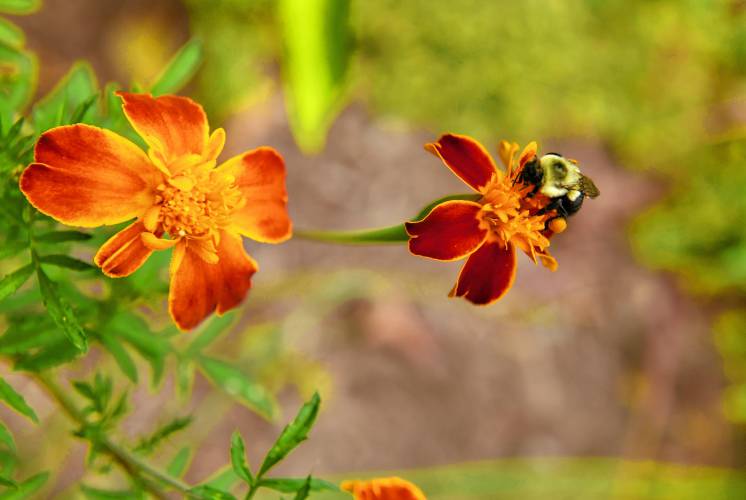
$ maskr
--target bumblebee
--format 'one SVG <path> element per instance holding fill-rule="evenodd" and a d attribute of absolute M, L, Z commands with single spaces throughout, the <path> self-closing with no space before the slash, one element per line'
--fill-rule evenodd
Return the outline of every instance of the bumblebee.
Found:
<path fill-rule="evenodd" d="M 531 196 L 540 193 L 550 198 L 550 202 L 541 212 L 556 210 L 557 216 L 546 223 L 549 229 L 553 221 L 558 218 L 566 218 L 576 213 L 581 207 L 586 196 L 592 198 L 596 197 L 601 193 L 590 178 L 582 174 L 576 162 L 568 159 L 556 153 L 548 153 L 541 157 L 535 157 L 524 165 L 524 167 L 516 179 L 526 185 L 533 185 L 533 190 L 528 194 Z"/>

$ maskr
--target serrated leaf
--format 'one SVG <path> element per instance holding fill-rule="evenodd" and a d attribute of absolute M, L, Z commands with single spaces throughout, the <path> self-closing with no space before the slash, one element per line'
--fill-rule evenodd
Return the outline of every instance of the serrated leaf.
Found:
<path fill-rule="evenodd" d="M 185 447 L 180 449 L 167 466 L 166 470 L 171 476 L 180 477 L 186 472 L 191 456 L 191 451 L 189 447 Z"/>
<path fill-rule="evenodd" d="M 187 354 L 194 355 L 209 345 L 220 335 L 227 332 L 236 317 L 232 312 L 221 317 L 214 315 L 207 325 L 192 342 L 187 349 Z"/>
<path fill-rule="evenodd" d="M 73 230 L 65 230 L 61 231 L 53 231 L 42 234 L 35 237 L 35 241 L 45 243 L 58 243 L 76 241 L 85 241 L 92 238 L 91 234 Z"/>
<path fill-rule="evenodd" d="M 40 133 L 56 126 L 68 124 L 74 112 L 80 105 L 88 100 L 97 93 L 98 87 L 95 76 L 89 64 L 85 62 L 76 62 L 68 72 L 57 84 L 53 90 L 42 99 L 36 103 L 32 112 L 34 123 L 36 130 Z"/>
<path fill-rule="evenodd" d="M 245 445 L 242 436 L 237 431 L 232 434 L 230 452 L 232 468 L 237 475 L 248 484 L 253 484 L 253 478 L 246 459 Z"/>
<path fill-rule="evenodd" d="M 200 498 L 207 500 L 235 500 L 235 498 L 232 494 L 207 485 L 203 485 L 190 489 L 189 492 L 190 494 L 198 496 Z"/>
<path fill-rule="evenodd" d="M 161 442 L 173 434 L 188 427 L 193 420 L 191 416 L 179 417 L 175 418 L 159 428 L 149 437 L 141 440 L 139 444 L 135 447 L 135 451 L 147 454 L 152 452 Z"/>
<path fill-rule="evenodd" d="M 4 492 L 0 496 L 0 500 L 20 500 L 29 498 L 33 498 L 32 495 L 42 488 L 47 481 L 50 474 L 47 472 L 43 472 L 33 476 L 17 485 L 17 488 Z"/>
<path fill-rule="evenodd" d="M 41 6 L 41 0 L 0 0 L 0 12 L 17 15 L 26 14 L 30 14 L 36 11 Z"/>
<path fill-rule="evenodd" d="M 315 392 L 311 399 L 303 405 L 292 422 L 285 427 L 275 443 L 269 451 L 265 458 L 258 475 L 263 476 L 266 472 L 283 459 L 296 447 L 307 438 L 308 433 L 313 425 L 318 414 L 320 406 L 320 396 Z"/>
<path fill-rule="evenodd" d="M 106 333 L 99 336 L 99 341 L 103 346 L 112 356 L 123 373 L 135 384 L 138 382 L 138 375 L 136 365 L 127 351 L 121 343 L 115 338 Z"/>
<path fill-rule="evenodd" d="M 298 489 L 294 500 L 306 500 L 310 494 L 311 488 L 311 477 L 309 474 L 300 489 Z"/>
<path fill-rule="evenodd" d="M 121 313 L 112 319 L 108 326 L 110 332 L 128 343 L 135 349 L 150 363 L 153 373 L 153 383 L 157 384 L 163 373 L 166 355 L 172 350 L 168 340 L 149 330 L 147 323 L 140 317 L 130 313 Z"/>
<path fill-rule="evenodd" d="M 151 93 L 155 96 L 172 93 L 176 93 L 184 87 L 194 75 L 198 69 L 203 59 L 203 45 L 201 41 L 197 39 L 193 39 L 183 45 L 168 64 L 151 88 Z"/>
<path fill-rule="evenodd" d="M 79 324 L 70 306 L 64 298 L 59 295 L 56 284 L 52 282 L 40 267 L 37 267 L 37 273 L 40 289 L 44 304 L 50 316 L 70 341 L 79 351 L 83 352 L 87 351 L 88 346 L 86 336 L 82 328 Z"/>
<path fill-rule="evenodd" d="M 38 417 L 34 411 L 26 402 L 22 395 L 17 392 L 0 376 L 0 400 L 4 401 L 9 406 L 25 416 L 38 423 Z"/>
<path fill-rule="evenodd" d="M 45 255 L 39 257 L 40 262 L 46 264 L 73 270 L 78 271 L 86 271 L 95 270 L 96 267 L 84 261 L 62 254 L 51 254 Z"/>
<path fill-rule="evenodd" d="M 260 486 L 284 493 L 291 493 L 296 492 L 303 486 L 307 479 L 308 478 L 264 478 L 259 483 Z M 310 491 L 339 491 L 339 488 L 335 484 L 318 478 L 311 478 L 310 483 Z"/>
<path fill-rule="evenodd" d="M 64 336 L 61 335 L 53 341 L 46 344 L 40 349 L 34 352 L 29 352 L 19 353 L 14 365 L 15 370 L 35 372 L 46 370 L 70 361 L 80 355 L 80 351 Z"/>
<path fill-rule="evenodd" d="M 236 367 L 226 362 L 205 356 L 198 356 L 198 366 L 206 377 L 215 385 L 237 400 L 266 418 L 271 419 L 275 416 L 277 407 L 274 399 L 263 386 Z"/>
<path fill-rule="evenodd" d="M 4 443 L 11 451 L 16 452 L 16 446 L 12 435 L 5 425 L 0 421 L 0 442 Z"/>
<path fill-rule="evenodd" d="M 350 1 L 346 0 L 283 0 L 278 3 L 278 12 L 281 23 L 284 46 L 283 69 L 282 73 L 289 118 L 296 141 L 303 150 L 317 152 L 323 147 L 328 129 L 341 108 L 347 84 L 347 70 L 351 53 L 349 22 Z"/>
<path fill-rule="evenodd" d="M 0 302 L 11 295 L 26 282 L 33 272 L 34 268 L 33 264 L 29 264 L 5 276 L 0 282 Z"/>

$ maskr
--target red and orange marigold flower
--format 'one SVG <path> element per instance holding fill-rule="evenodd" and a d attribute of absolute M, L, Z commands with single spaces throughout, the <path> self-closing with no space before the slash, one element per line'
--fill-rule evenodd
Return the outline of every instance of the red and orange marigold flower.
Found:
<path fill-rule="evenodd" d="M 536 155 L 537 145 L 533 141 L 517 156 L 519 147 L 516 143 L 501 142 L 499 152 L 506 171 L 500 170 L 484 147 L 474 139 L 461 135 L 447 134 L 440 137 L 437 142 L 426 145 L 426 149 L 437 156 L 462 180 L 480 195 L 476 201 L 450 200 L 435 206 L 425 218 L 419 221 L 406 223 L 406 230 L 410 237 L 409 248 L 413 254 L 444 261 L 451 261 L 467 257 L 450 296 L 463 297 L 476 304 L 485 305 L 500 299 L 512 286 L 516 271 L 516 247 L 528 255 L 535 263 L 539 260 L 549 269 L 556 270 L 557 262 L 548 252 L 552 232 L 545 228 L 547 221 L 556 214 L 552 211 L 546 213 L 542 210 L 550 200 L 543 195 L 528 196 L 533 188 L 517 180 L 523 166 Z M 552 226 L 558 230 L 562 228 L 560 223 Z"/>
<path fill-rule="evenodd" d="M 245 298 L 258 265 L 243 249 L 241 235 L 266 243 L 282 242 L 291 236 L 291 222 L 288 215 L 284 160 L 273 148 L 261 147 L 236 156 L 216 167 L 216 161 L 224 146 L 225 132 L 220 127 L 211 134 L 203 107 L 188 98 L 175 96 L 152 97 L 148 95 L 121 92 L 124 114 L 149 148 L 147 154 L 130 141 L 108 130 L 82 124 L 57 127 L 42 134 L 36 145 L 33 163 L 26 168 L 20 179 L 21 189 L 32 205 L 42 212 L 65 224 L 86 227 L 116 224 L 135 219 L 130 225 L 110 238 L 97 252 L 93 261 L 110 277 L 125 277 L 140 267 L 153 252 L 173 247 L 170 271 L 169 312 L 180 329 L 187 330 L 196 326 L 214 311 L 221 314 L 237 306 Z"/>
<path fill-rule="evenodd" d="M 341 485 L 342 490 L 352 493 L 354 500 L 427 500 L 422 491 L 414 484 L 398 477 L 391 477 L 389 478 L 378 478 L 365 481 L 357 480 L 344 481 Z"/>

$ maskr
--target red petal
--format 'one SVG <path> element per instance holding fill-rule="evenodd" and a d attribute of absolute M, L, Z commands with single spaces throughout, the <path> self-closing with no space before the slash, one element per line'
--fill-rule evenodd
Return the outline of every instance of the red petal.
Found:
<path fill-rule="evenodd" d="M 232 222 L 241 234 L 257 241 L 268 243 L 277 243 L 288 239 L 292 233 L 292 225 L 287 211 L 286 172 L 283 157 L 271 147 L 261 147 L 230 159 L 217 169 L 217 175 L 228 174 L 234 176 L 236 185 L 242 193 L 246 202 L 242 208 L 234 213 Z"/>
<path fill-rule="evenodd" d="M 191 99 L 184 97 L 168 95 L 155 98 L 148 94 L 135 94 L 123 92 L 117 92 L 124 102 L 123 110 L 134 129 L 151 147 L 159 151 L 168 162 L 186 154 L 194 154 L 201 155 L 205 152 L 208 141 L 209 128 L 207 118 L 202 107 Z"/>
<path fill-rule="evenodd" d="M 152 205 L 155 197 L 155 187 L 160 181 L 161 175 L 153 166 L 142 150 L 124 138 L 110 131 L 87 125 L 79 124 L 54 128 L 42 134 L 36 145 L 35 160 L 23 173 L 20 179 L 20 188 L 32 204 L 42 212 L 66 224 L 89 227 L 120 223 L 138 216 Z"/>
<path fill-rule="evenodd" d="M 194 328 L 214 311 L 220 315 L 237 306 L 245 297 L 251 286 L 251 278 L 258 268 L 257 264 L 245 253 L 240 235 L 223 232 L 217 249 L 219 261 L 213 265 L 207 262 L 187 246 L 182 256 L 178 253 L 183 244 L 177 245 L 171 265 L 171 281 L 169 297 L 169 310 L 173 319 L 180 329 L 187 330 Z"/>
<path fill-rule="evenodd" d="M 472 201 L 453 200 L 442 203 L 434 208 L 423 220 L 416 222 L 406 222 L 405 227 L 410 236 L 409 249 L 413 254 L 446 261 L 460 259 L 476 250 L 483 242 L 487 234 L 486 230 L 481 228 L 478 216 L 482 206 Z"/>
<path fill-rule="evenodd" d="M 463 297 L 475 304 L 482 305 L 487 305 L 501 298 L 511 287 L 515 279 L 516 267 L 515 247 L 508 243 L 507 248 L 498 242 L 486 242 L 475 252 L 471 254 L 460 272 L 456 285 L 452 295 Z"/>
<path fill-rule="evenodd" d="M 437 142 L 425 145 L 427 150 L 440 157 L 447 166 L 468 185 L 478 191 L 488 184 L 497 171 L 495 163 L 485 148 L 477 141 L 467 136 L 451 134 L 445 134 L 439 138 Z"/>
<path fill-rule="evenodd" d="M 95 256 L 94 261 L 108 277 L 123 277 L 131 274 L 141 266 L 153 251 L 142 243 L 141 234 L 147 231 L 142 222 L 138 221 L 117 233 L 104 243 Z"/>

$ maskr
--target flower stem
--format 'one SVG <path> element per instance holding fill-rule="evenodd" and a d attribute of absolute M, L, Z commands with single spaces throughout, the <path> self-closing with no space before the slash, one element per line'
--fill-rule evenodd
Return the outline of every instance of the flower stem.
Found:
<path fill-rule="evenodd" d="M 408 241 L 409 237 L 404 227 L 404 224 L 397 225 L 388 227 L 364 230 L 340 231 L 306 230 L 294 230 L 294 237 L 309 240 L 328 243 L 349 244 L 385 244 L 400 243 Z"/>
<path fill-rule="evenodd" d="M 105 435 L 96 436 L 97 445 L 125 470 L 125 472 L 142 484 L 145 489 L 158 498 L 168 498 L 158 483 L 148 478 L 154 478 L 161 483 L 169 486 L 189 497 L 193 496 L 189 493 L 190 485 L 150 464 L 126 448 L 113 441 Z M 60 405 L 69 417 L 82 426 L 88 425 L 85 416 L 70 396 L 50 377 L 44 373 L 36 373 L 35 378 Z"/>

